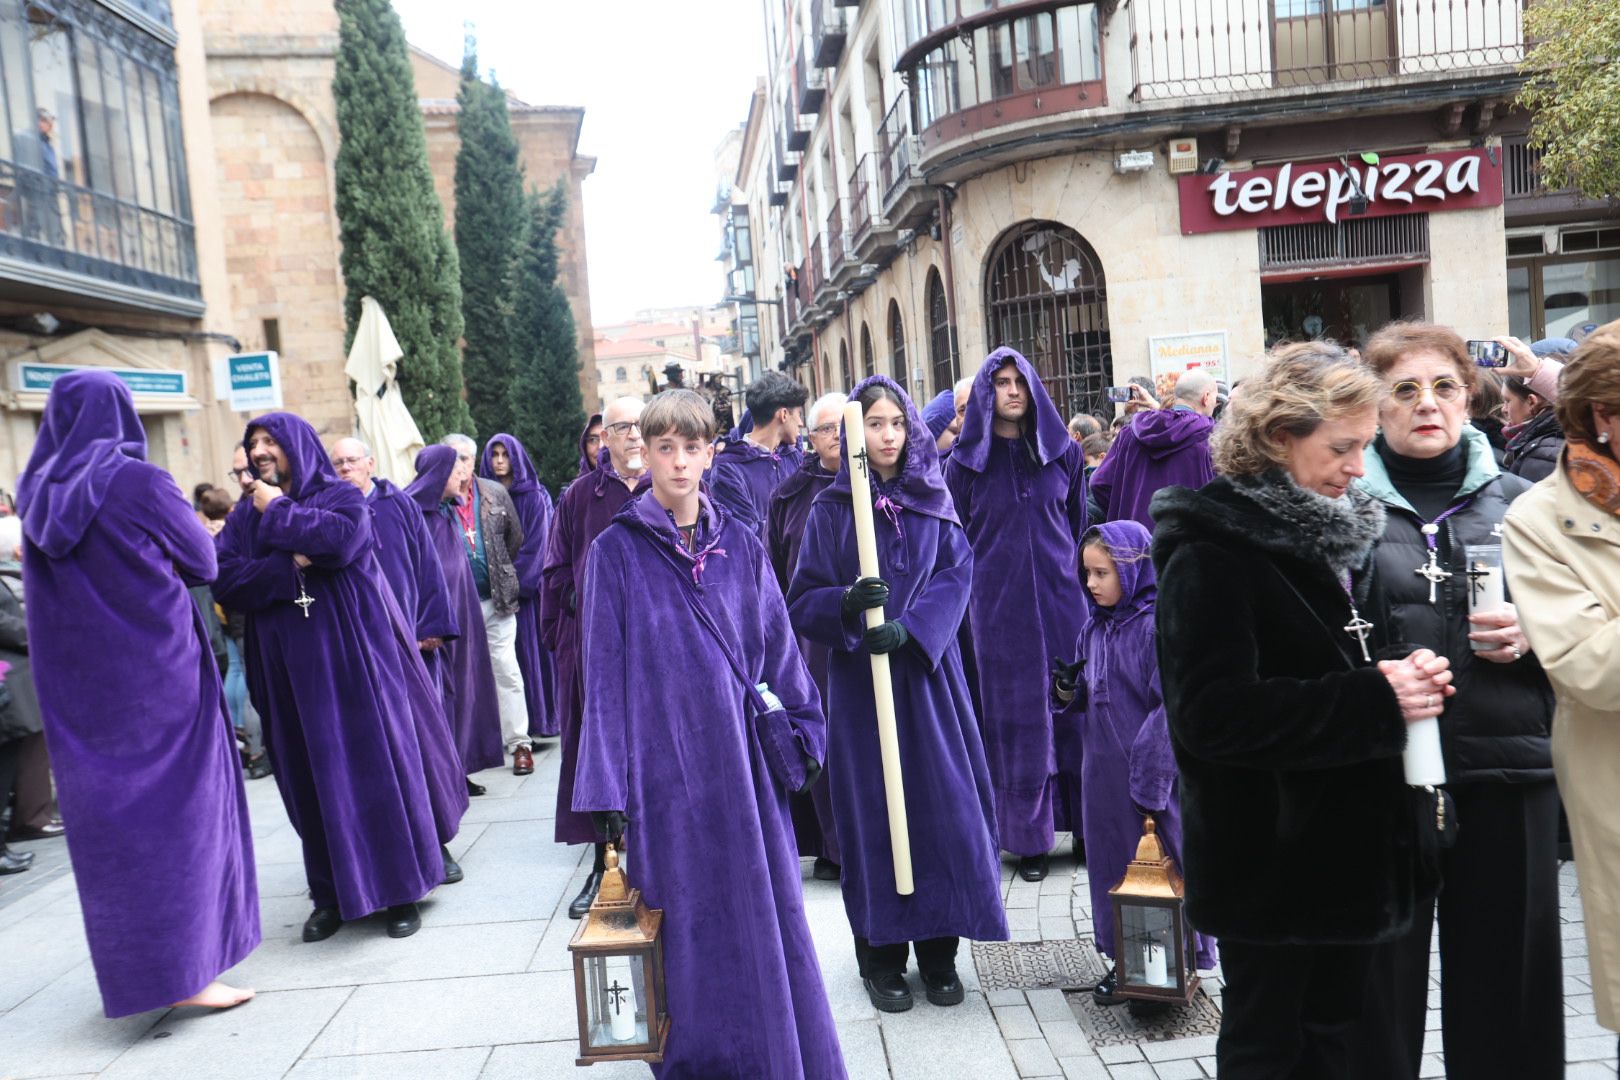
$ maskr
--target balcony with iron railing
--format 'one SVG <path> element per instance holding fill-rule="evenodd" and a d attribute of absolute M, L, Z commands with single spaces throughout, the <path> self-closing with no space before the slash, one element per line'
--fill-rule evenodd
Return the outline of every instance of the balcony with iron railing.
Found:
<path fill-rule="evenodd" d="M 908 94 L 901 92 L 885 115 L 879 135 L 879 159 L 881 191 L 885 208 L 894 202 L 902 185 L 911 178 L 913 163 L 913 145 Z"/>
<path fill-rule="evenodd" d="M 828 256 L 828 271 L 835 278 L 847 258 L 847 253 L 842 201 L 834 199 L 826 221 L 826 235 Z"/>
<path fill-rule="evenodd" d="M 827 87 L 825 72 L 812 67 L 808 62 L 802 44 L 793 65 L 793 83 L 798 114 L 812 118 L 818 115 L 825 102 Z"/>
<path fill-rule="evenodd" d="M 785 143 L 784 132 L 779 129 L 776 136 L 775 153 L 773 159 L 776 180 L 785 183 L 791 183 L 797 178 L 801 157 L 800 153 L 789 148 Z"/>
<path fill-rule="evenodd" d="M 811 0 L 811 38 L 813 63 L 816 68 L 830 68 L 836 65 L 841 58 L 847 38 L 847 25 L 844 11 L 829 0 Z"/>
<path fill-rule="evenodd" d="M 849 178 L 848 191 L 850 242 L 852 248 L 858 247 L 872 231 L 873 221 L 871 203 L 870 176 L 873 156 L 868 154 L 860 157 Z"/>
<path fill-rule="evenodd" d="M 807 148 L 816 120 L 815 115 L 806 116 L 799 113 L 794 105 L 795 97 L 791 93 L 784 105 L 784 109 L 782 114 L 786 149 L 794 151 L 802 151 Z"/>
<path fill-rule="evenodd" d="M 809 271 L 807 284 L 808 292 L 802 294 L 806 299 L 806 307 L 813 305 L 816 297 L 826 282 L 822 238 L 818 236 L 811 241 L 809 259 Z"/>

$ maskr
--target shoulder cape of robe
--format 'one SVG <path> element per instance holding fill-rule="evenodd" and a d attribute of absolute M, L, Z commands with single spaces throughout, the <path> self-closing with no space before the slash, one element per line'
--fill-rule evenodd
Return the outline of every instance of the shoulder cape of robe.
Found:
<path fill-rule="evenodd" d="M 526 450 L 516 438 L 504 433 L 492 436 L 485 445 L 479 471 L 480 477 L 498 482 L 489 453 L 494 445 L 504 445 L 513 468 L 513 482 L 508 491 L 517 512 L 523 535 L 522 545 L 512 555 L 518 577 L 520 604 L 517 616 L 516 650 L 525 690 L 525 698 L 531 734 L 553 737 L 559 734 L 553 659 L 542 639 L 539 594 L 554 509 L 550 494 L 540 482 Z"/>
<path fill-rule="evenodd" d="M 1214 426 L 1211 420 L 1188 408 L 1140 411 L 1113 441 L 1102 464 L 1092 473 L 1090 495 L 1106 521 L 1135 520 L 1151 532 L 1154 523 L 1149 508 L 1154 495 L 1163 488 L 1179 486 L 1196 490 L 1215 478 L 1209 441 Z"/>
<path fill-rule="evenodd" d="M 707 477 L 711 496 L 732 518 L 752 530 L 763 543 L 770 498 L 775 490 L 799 469 L 804 454 L 797 447 L 785 446 L 772 451 L 764 449 L 744 437 L 726 443 L 716 456 Z"/>

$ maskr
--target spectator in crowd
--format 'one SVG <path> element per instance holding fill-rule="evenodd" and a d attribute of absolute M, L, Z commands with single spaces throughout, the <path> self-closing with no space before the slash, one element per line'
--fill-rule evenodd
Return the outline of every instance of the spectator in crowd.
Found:
<path fill-rule="evenodd" d="M 1103 427 L 1096 418 L 1090 414 L 1081 412 L 1072 416 L 1068 423 L 1068 429 L 1072 438 L 1077 442 L 1084 444 L 1086 439 L 1101 432 Z"/>
<path fill-rule="evenodd" d="M 0 751 L 0 817 L 8 810 L 14 792 L 25 745 L 44 739 L 41 713 L 28 661 L 27 628 L 22 607 L 7 576 L 0 576 L 0 669 Z M 8 850 L 5 825 L 0 825 L 0 875 L 20 873 L 31 868 L 35 853 Z"/>
<path fill-rule="evenodd" d="M 1474 389 L 1469 396 L 1469 421 L 1471 426 L 1485 435 L 1499 465 L 1506 447 L 1506 438 L 1503 431 L 1504 425 L 1503 380 L 1494 369 L 1476 368 Z"/>
<path fill-rule="evenodd" d="M 1565 442 L 1556 407 L 1556 397 L 1547 397 L 1532 387 L 1524 375 L 1513 374 L 1506 376 L 1504 402 L 1507 444 L 1501 465 L 1508 471 L 1532 482 L 1543 480 L 1555 471 L 1564 449 Z M 1567 355 L 1548 348 L 1552 341 L 1539 341 L 1527 349 L 1517 338 L 1501 338 L 1501 342 L 1508 347 L 1516 370 L 1527 367 L 1533 375 L 1543 358 L 1561 367 Z"/>
<path fill-rule="evenodd" d="M 1114 441 L 1105 460 L 1091 477 L 1090 495 L 1102 512 L 1104 521 L 1135 520 L 1151 531 L 1153 523 L 1149 508 L 1155 492 L 1174 485 L 1197 489 L 1214 477 L 1209 441 L 1214 425 L 1210 418 L 1217 401 L 1216 380 L 1206 372 L 1195 369 L 1182 373 L 1173 388 L 1170 408 L 1138 411 Z"/>
<path fill-rule="evenodd" d="M 580 438 L 580 446 L 579 475 L 583 475 L 596 469 L 602 442 L 603 414 L 597 413 L 590 416 Z"/>

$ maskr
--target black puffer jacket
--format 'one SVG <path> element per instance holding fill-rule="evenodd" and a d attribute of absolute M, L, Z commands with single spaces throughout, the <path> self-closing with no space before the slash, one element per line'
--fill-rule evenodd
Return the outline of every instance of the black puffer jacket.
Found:
<path fill-rule="evenodd" d="M 1501 464 L 1504 469 L 1533 483 L 1544 479 L 1552 474 L 1556 468 L 1565 445 L 1565 439 L 1555 409 L 1549 408 L 1539 413 L 1517 432 L 1509 442 Z"/>
<path fill-rule="evenodd" d="M 22 607 L 16 597 L 9 579 L 0 579 L 0 658 L 11 666 L 5 677 L 5 684 L 10 693 L 10 703 L 0 710 L 0 745 L 42 732 L 42 715 L 33 683 L 27 650 L 27 628 Z"/>
<path fill-rule="evenodd" d="M 1506 665 L 1476 659 L 1468 640 L 1469 580 L 1465 575 L 1467 545 L 1501 545 L 1501 524 L 1511 502 L 1531 486 L 1527 480 L 1497 471 L 1482 435 L 1470 439 L 1468 468 L 1455 499 L 1473 497 L 1466 507 L 1440 523 L 1437 538 L 1439 565 L 1453 576 L 1437 585 L 1435 604 L 1429 604 L 1429 581 L 1415 573 L 1428 559 L 1419 516 L 1393 486 L 1383 461 L 1374 452 L 1367 455 L 1367 474 L 1359 483 L 1364 490 L 1386 504 L 1386 531 L 1375 552 L 1376 572 L 1393 639 L 1432 649 L 1450 659 L 1457 691 L 1440 719 L 1448 783 L 1487 782 L 1522 783 L 1552 779 L 1550 726 L 1555 704 L 1554 694 L 1534 654 Z"/>

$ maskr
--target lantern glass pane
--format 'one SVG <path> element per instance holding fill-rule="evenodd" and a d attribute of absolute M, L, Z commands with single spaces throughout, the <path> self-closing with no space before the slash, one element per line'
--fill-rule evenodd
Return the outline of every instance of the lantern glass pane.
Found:
<path fill-rule="evenodd" d="M 585 960 L 586 994 L 588 1013 L 587 1041 L 590 1047 L 602 1049 L 649 1042 L 645 995 L 644 958 L 641 954 L 591 956 Z"/>
<path fill-rule="evenodd" d="M 1140 986 L 1171 988 L 1176 986 L 1175 918 L 1171 908 L 1125 904 L 1121 908 L 1123 939 L 1119 947 L 1120 955 L 1117 959 L 1125 983 Z"/>

